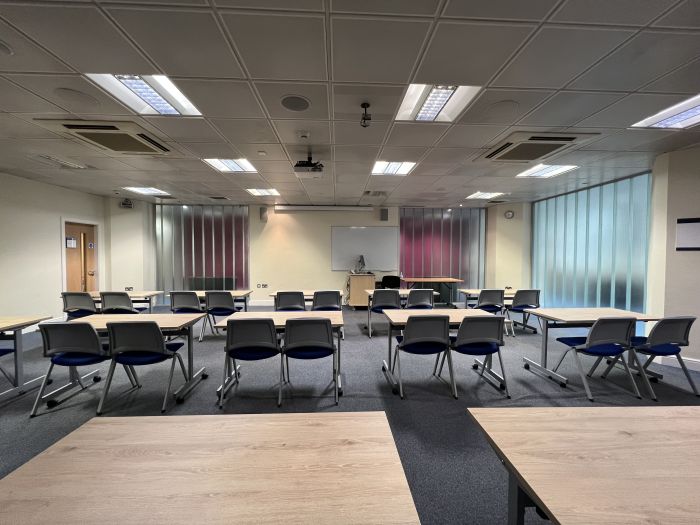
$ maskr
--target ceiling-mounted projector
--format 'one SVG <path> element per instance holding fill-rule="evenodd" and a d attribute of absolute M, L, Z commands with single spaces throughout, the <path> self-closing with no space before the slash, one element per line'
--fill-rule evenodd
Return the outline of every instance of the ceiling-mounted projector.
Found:
<path fill-rule="evenodd" d="M 311 154 L 309 154 L 307 160 L 299 160 L 294 166 L 294 171 L 298 178 L 319 178 L 322 176 L 324 165 L 320 162 L 313 162 Z"/>

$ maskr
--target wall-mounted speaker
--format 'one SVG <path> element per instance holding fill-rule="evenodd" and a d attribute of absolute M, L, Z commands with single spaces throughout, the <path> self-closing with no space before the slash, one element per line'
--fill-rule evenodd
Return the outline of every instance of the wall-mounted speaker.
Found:
<path fill-rule="evenodd" d="M 259 208 L 260 214 L 260 221 L 264 223 L 266 223 L 268 219 L 268 208 L 263 206 Z"/>
<path fill-rule="evenodd" d="M 389 209 L 387 208 L 380 208 L 380 221 L 388 221 L 389 219 Z"/>

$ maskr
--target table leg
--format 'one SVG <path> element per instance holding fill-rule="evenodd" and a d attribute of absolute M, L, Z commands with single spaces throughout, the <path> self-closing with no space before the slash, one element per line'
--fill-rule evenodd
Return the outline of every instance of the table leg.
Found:
<path fill-rule="evenodd" d="M 388 351 L 387 360 L 383 360 L 382 366 L 382 370 L 384 373 L 387 380 L 390 384 L 392 388 L 392 393 L 398 393 L 398 383 L 395 378 L 392 372 L 392 342 L 393 324 L 389 321 L 388 334 Z"/>
<path fill-rule="evenodd" d="M 525 369 L 540 373 L 546 377 L 559 383 L 561 387 L 566 387 L 568 382 L 568 378 L 547 368 L 548 344 L 548 337 L 549 321 L 543 320 L 541 333 L 542 337 L 540 362 L 538 363 L 528 358 L 523 358 Z"/>
<path fill-rule="evenodd" d="M 152 313 L 152 297 L 149 296 L 147 299 L 148 301 L 148 309 L 149 313 Z"/>
<path fill-rule="evenodd" d="M 12 342 L 14 350 L 14 366 L 13 368 L 14 374 L 11 380 L 12 387 L 4 392 L 0 392 L 0 398 L 14 394 L 21 395 L 25 393 L 30 388 L 38 387 L 44 379 L 44 375 L 38 377 L 25 382 L 24 377 L 24 358 L 23 349 L 22 328 L 12 331 L 12 337 L 2 337 L 5 339 L 9 338 Z"/>
<path fill-rule="evenodd" d="M 343 395 L 341 364 L 341 332 L 342 328 L 339 327 L 337 330 L 337 337 L 338 359 L 337 363 L 338 369 L 337 371 L 338 375 L 338 385 L 339 395 Z"/>
<path fill-rule="evenodd" d="M 188 378 L 187 382 L 183 385 L 175 392 L 176 402 L 180 403 L 184 402 L 185 397 L 198 385 L 200 381 L 209 377 L 204 366 L 196 372 L 194 372 L 193 326 L 189 326 L 186 330 L 187 346 L 188 362 L 187 366 Z"/>
<path fill-rule="evenodd" d="M 507 521 L 508 525 L 524 525 L 524 521 L 525 509 L 529 500 L 529 499 L 525 492 L 520 487 L 516 477 L 513 473 L 509 472 L 508 501 L 508 517 Z"/>
<path fill-rule="evenodd" d="M 244 299 L 244 311 L 248 312 L 248 301 L 249 297 L 247 296 L 245 296 Z"/>

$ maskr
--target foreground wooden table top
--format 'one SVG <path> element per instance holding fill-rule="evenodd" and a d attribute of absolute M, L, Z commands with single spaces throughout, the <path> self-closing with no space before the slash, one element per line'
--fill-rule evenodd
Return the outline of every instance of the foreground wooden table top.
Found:
<path fill-rule="evenodd" d="M 161 330 L 176 331 L 192 325 L 205 316 L 205 314 L 144 314 L 96 314 L 76 319 L 69 322 L 86 322 L 92 325 L 96 330 L 101 331 L 107 330 L 107 323 L 126 322 L 138 322 L 155 321 Z"/>
<path fill-rule="evenodd" d="M 288 319 L 311 318 L 329 318 L 333 327 L 337 328 L 344 326 L 343 311 L 272 311 L 268 312 L 262 311 L 259 312 L 237 312 L 230 316 L 219 321 L 215 325 L 216 328 L 226 328 L 228 319 L 272 319 L 275 324 L 276 328 L 284 328 Z"/>
<path fill-rule="evenodd" d="M 348 523 L 420 523 L 385 414 L 381 412 L 94 418 L 0 481 L 0 515 L 5 523 L 40 524 L 115 523 L 176 524 Z"/>
<path fill-rule="evenodd" d="M 491 445 L 517 479 L 520 486 L 557 524 L 697 524 L 700 519 L 700 500 L 696 491 L 700 483 L 700 406 L 687 407 L 666 407 L 476 408 L 467 410 L 482 429 Z"/>
<path fill-rule="evenodd" d="M 587 322 L 594 322 L 602 317 L 634 317 L 640 321 L 650 321 L 659 320 L 658 316 L 647 315 L 643 313 L 608 307 L 593 308 L 585 308 L 573 307 L 571 308 L 564 307 L 560 308 L 548 308 L 528 309 L 526 312 L 544 319 L 556 322 L 568 323 Z"/>
<path fill-rule="evenodd" d="M 5 331 L 9 331 L 20 330 L 24 328 L 48 319 L 50 319 L 50 316 L 35 316 L 0 316 L 0 332 Z"/>

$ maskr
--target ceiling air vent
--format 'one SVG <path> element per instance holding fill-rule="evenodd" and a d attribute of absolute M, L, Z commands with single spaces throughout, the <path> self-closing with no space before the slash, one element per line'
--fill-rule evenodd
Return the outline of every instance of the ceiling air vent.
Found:
<path fill-rule="evenodd" d="M 511 163 L 527 163 L 537 160 L 547 159 L 564 151 L 582 146 L 600 135 L 596 133 L 545 133 L 515 132 L 475 160 Z"/>
<path fill-rule="evenodd" d="M 375 198 L 383 198 L 387 197 L 387 192 L 383 191 L 371 191 L 367 190 L 369 191 L 364 191 L 363 195 L 364 197 Z"/>
<path fill-rule="evenodd" d="M 223 196 L 210 196 L 209 198 L 213 200 L 226 201 L 231 200 L 227 197 Z"/>
<path fill-rule="evenodd" d="M 91 146 L 103 152 L 115 153 L 125 155 L 164 155 L 170 152 L 169 148 L 161 143 L 134 122 L 116 122 L 46 119 L 38 119 L 34 121 L 39 125 L 53 132 Z"/>

